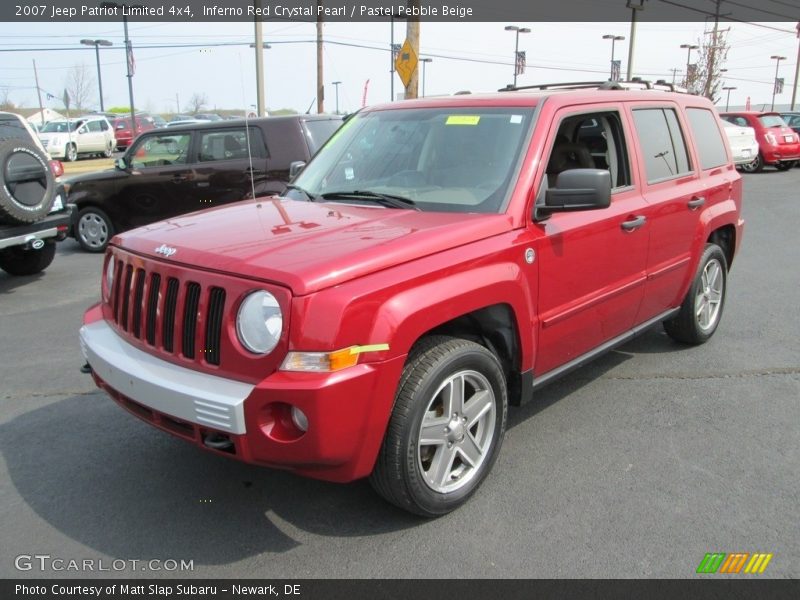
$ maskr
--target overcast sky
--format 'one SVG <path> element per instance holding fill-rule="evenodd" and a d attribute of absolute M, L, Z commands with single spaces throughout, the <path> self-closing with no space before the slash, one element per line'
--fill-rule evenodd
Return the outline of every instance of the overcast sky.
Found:
<path fill-rule="evenodd" d="M 178 103 L 183 111 L 193 93 L 206 94 L 209 110 L 241 108 L 256 104 L 254 51 L 247 46 L 254 41 L 253 23 L 131 23 L 129 27 L 136 60 L 134 90 L 136 109 L 175 113 Z M 85 64 L 94 82 L 93 101 L 98 108 L 94 49 L 79 45 L 82 38 L 106 39 L 115 43 L 112 49 L 100 49 L 105 106 L 128 106 L 122 23 L 0 23 L 0 50 L 29 49 L 23 52 L 0 52 L 0 99 L 7 89 L 9 99 L 19 105 L 34 107 L 37 103 L 32 63 L 36 59 L 40 87 L 59 99 L 44 99 L 45 106 L 59 109 L 68 71 L 75 65 Z M 512 82 L 514 34 L 503 30 L 505 23 L 421 23 L 420 54 L 434 58 L 426 67 L 426 95 L 450 94 L 460 90 L 491 91 Z M 602 39 L 603 34 L 629 35 L 629 23 L 514 23 L 533 30 L 520 36 L 520 49 L 527 52 L 528 67 L 518 84 L 607 79 L 611 52 L 611 41 Z M 368 79 L 367 105 L 390 100 L 389 46 L 390 26 L 388 22 L 368 23 L 329 23 L 325 25 L 326 111 L 335 110 L 334 81 L 339 81 L 339 109 L 348 112 L 361 106 L 365 84 Z M 785 78 L 785 92 L 776 98 L 776 104 L 790 104 L 798 47 L 794 23 L 734 24 L 729 24 L 726 84 L 739 88 L 731 93 L 731 105 L 743 105 L 749 95 L 755 109 L 771 102 L 776 62 L 769 57 L 782 54 L 779 76 Z M 315 25 L 302 22 L 268 22 L 263 25 L 264 40 L 273 46 L 265 52 L 266 101 L 269 109 L 290 108 L 304 113 L 315 98 Z M 681 43 L 698 43 L 709 26 L 699 23 L 638 23 L 633 74 L 650 79 L 672 79 L 672 68 L 682 69 L 677 76 L 679 82 L 686 65 L 686 50 L 680 48 Z M 628 39 L 616 43 L 616 59 L 621 59 L 623 76 L 628 66 Z M 406 23 L 395 23 L 395 41 L 401 43 L 405 37 Z M 175 45 L 202 43 L 201 47 L 145 48 L 154 45 Z M 395 74 L 395 92 L 403 88 Z"/>

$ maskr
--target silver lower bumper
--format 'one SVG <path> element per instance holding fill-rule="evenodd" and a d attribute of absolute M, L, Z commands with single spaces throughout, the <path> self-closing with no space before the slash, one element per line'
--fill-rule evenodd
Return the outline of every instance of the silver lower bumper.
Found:
<path fill-rule="evenodd" d="M 143 405 L 176 418 L 234 434 L 242 434 L 246 432 L 243 408 L 244 401 L 254 389 L 254 385 L 193 371 L 159 359 L 136 348 L 121 338 L 106 322 L 101 320 L 82 327 L 80 331 L 81 346 L 86 360 L 99 377 L 120 393 Z"/>

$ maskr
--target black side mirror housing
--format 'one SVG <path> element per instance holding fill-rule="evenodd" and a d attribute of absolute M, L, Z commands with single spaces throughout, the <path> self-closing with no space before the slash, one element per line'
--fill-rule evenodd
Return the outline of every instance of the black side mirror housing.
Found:
<path fill-rule="evenodd" d="M 289 166 L 289 175 L 290 179 L 292 179 L 301 172 L 306 165 L 306 161 L 292 161 Z"/>
<path fill-rule="evenodd" d="M 611 185 L 611 176 L 609 170 L 580 168 L 568 170 L 558 174 L 555 187 L 545 190 L 544 204 L 535 206 L 535 219 L 540 220 L 556 212 L 560 212 L 601 209 L 606 208 L 610 205 Z"/>

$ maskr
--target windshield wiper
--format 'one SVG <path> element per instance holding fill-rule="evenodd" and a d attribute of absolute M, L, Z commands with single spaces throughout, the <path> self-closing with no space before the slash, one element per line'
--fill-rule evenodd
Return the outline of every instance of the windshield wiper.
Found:
<path fill-rule="evenodd" d="M 414 201 L 408 198 L 401 196 L 376 192 L 367 190 L 355 190 L 353 191 L 344 191 L 324 193 L 319 198 L 323 200 L 350 200 L 348 199 L 370 201 L 387 207 L 403 209 L 422 210 L 416 206 Z"/>
<path fill-rule="evenodd" d="M 286 187 L 287 190 L 291 189 L 292 190 L 296 190 L 305 195 L 309 201 L 317 201 L 319 198 L 315 196 L 303 188 L 299 186 L 292 184 L 288 184 Z"/>

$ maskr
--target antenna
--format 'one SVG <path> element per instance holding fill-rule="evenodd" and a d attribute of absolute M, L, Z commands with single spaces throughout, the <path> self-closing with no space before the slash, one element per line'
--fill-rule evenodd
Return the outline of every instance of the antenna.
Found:
<path fill-rule="evenodd" d="M 242 89 L 242 95 L 243 105 L 245 108 L 245 131 L 248 160 L 248 171 L 251 187 L 251 193 L 254 200 L 256 196 L 255 194 L 254 175 L 249 126 L 249 122 L 246 97 L 241 53 L 238 53 L 238 55 L 240 66 L 240 77 Z"/>

